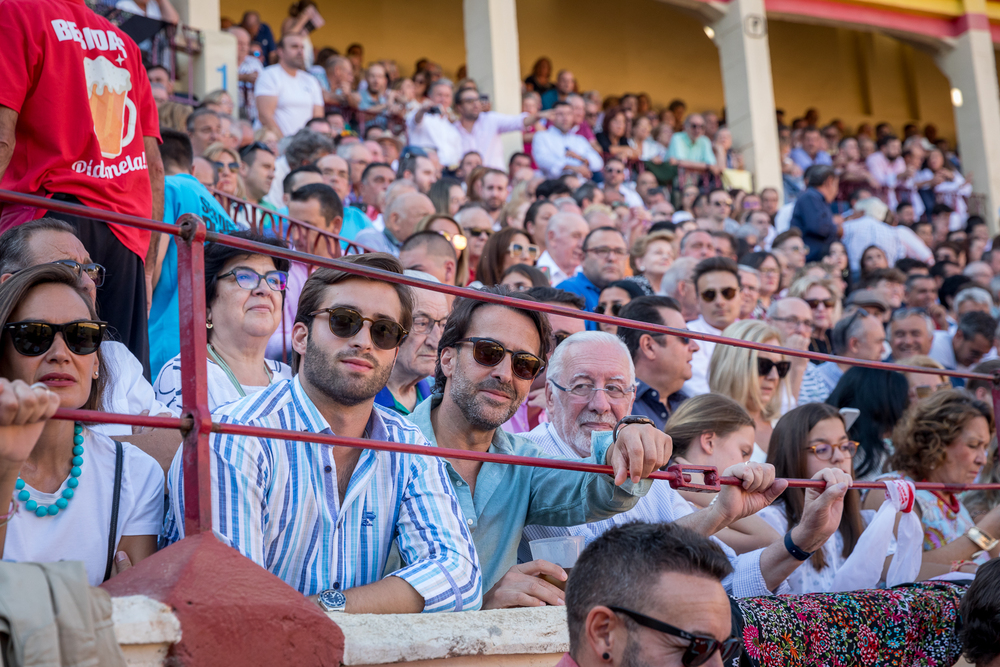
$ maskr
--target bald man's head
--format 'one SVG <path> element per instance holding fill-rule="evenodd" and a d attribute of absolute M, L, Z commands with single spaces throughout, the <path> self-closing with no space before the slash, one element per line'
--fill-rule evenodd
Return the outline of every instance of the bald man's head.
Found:
<path fill-rule="evenodd" d="M 388 208 L 385 217 L 386 229 L 400 240 L 406 240 L 413 234 L 419 221 L 425 216 L 435 213 L 434 205 L 427 196 L 416 192 L 407 192 L 396 197 Z"/>

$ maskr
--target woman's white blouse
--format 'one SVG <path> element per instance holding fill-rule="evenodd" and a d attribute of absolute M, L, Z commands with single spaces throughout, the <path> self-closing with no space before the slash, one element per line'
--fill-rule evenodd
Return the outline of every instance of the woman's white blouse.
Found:
<path fill-rule="evenodd" d="M 182 396 L 182 384 L 180 354 L 165 364 L 153 385 L 157 397 L 175 417 L 181 415 L 183 405 Z M 209 358 L 207 366 L 209 409 L 213 412 L 220 407 L 241 398 L 240 394 L 225 371 Z M 272 373 L 272 383 L 293 377 L 290 366 L 278 361 L 265 359 L 264 363 Z M 247 396 L 260 391 L 267 387 L 241 386 Z"/>

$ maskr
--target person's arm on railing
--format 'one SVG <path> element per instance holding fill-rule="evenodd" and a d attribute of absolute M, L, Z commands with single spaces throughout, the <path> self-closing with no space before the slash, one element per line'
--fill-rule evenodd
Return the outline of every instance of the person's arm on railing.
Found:
<path fill-rule="evenodd" d="M 15 135 L 15 130 L 19 114 L 11 108 L 0 105 L 0 178 L 1 180 L 11 159 L 16 142 Z"/>

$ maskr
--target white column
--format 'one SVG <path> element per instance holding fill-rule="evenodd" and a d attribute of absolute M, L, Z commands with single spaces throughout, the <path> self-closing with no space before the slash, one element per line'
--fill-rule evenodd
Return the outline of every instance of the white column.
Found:
<path fill-rule="evenodd" d="M 224 87 L 236 103 L 238 99 L 238 64 L 236 60 L 236 41 L 234 36 L 219 30 L 220 22 L 220 0 L 173 0 L 173 4 L 180 15 L 182 24 L 201 31 L 201 53 L 191 57 L 188 67 L 194 80 L 193 93 L 200 98 L 207 93 Z"/>
<path fill-rule="evenodd" d="M 515 0 L 464 0 L 464 25 L 468 76 L 475 80 L 481 92 L 490 96 L 492 110 L 508 114 L 516 114 L 521 112 L 521 100 L 519 46 Z M 502 136 L 506 157 L 524 149 L 520 132 L 511 132 Z"/>
<path fill-rule="evenodd" d="M 958 140 L 958 147 L 964 174 L 972 179 L 974 193 L 986 199 L 980 213 L 987 221 L 993 234 L 998 234 L 998 207 L 1000 203 L 1000 102 L 994 50 L 983 0 L 965 3 L 967 13 L 962 19 L 969 29 L 954 39 L 954 47 L 936 54 L 936 62 L 950 81 Z"/>
<path fill-rule="evenodd" d="M 726 108 L 726 122 L 733 135 L 733 146 L 744 155 L 746 168 L 754 173 L 756 190 L 771 186 L 783 193 L 772 78 L 766 16 L 763 0 L 732 0 L 723 16 L 711 25 L 720 56 Z"/>

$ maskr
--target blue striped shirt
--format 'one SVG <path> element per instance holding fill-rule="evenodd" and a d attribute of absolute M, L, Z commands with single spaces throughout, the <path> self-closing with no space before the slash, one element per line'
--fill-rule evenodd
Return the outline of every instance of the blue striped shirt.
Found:
<path fill-rule="evenodd" d="M 455 611 L 477 609 L 481 605 L 482 579 L 474 544 L 441 459 L 401 453 L 362 450 L 341 505 L 335 459 L 330 445 L 214 433 L 210 438 L 213 528 L 220 539 L 307 596 L 332 588 L 347 589 L 379 581 L 394 542 L 406 566 L 392 574 L 406 581 L 425 599 L 424 611 Z M 302 388 L 298 378 L 275 383 L 263 391 L 222 407 L 212 415 L 216 422 L 329 434 L 331 427 Z M 419 429 L 402 417 L 375 405 L 365 434 L 373 440 L 427 445 Z M 171 501 L 164 528 L 166 542 L 183 538 L 183 461 L 179 449 L 167 476 Z"/>

